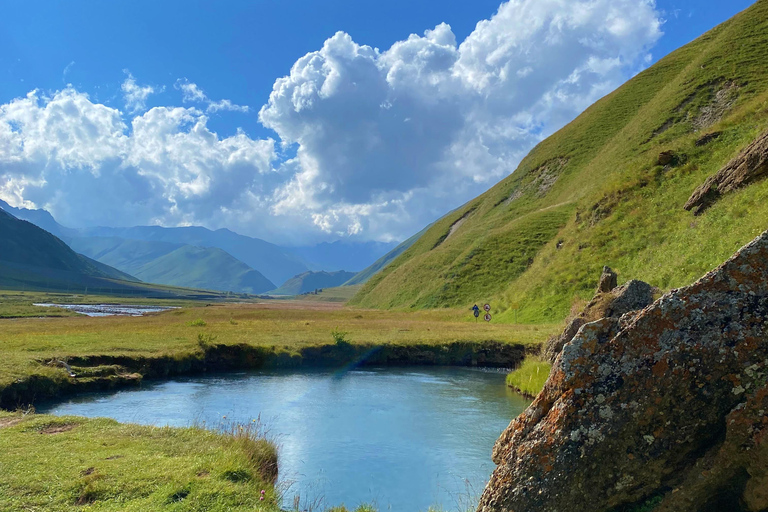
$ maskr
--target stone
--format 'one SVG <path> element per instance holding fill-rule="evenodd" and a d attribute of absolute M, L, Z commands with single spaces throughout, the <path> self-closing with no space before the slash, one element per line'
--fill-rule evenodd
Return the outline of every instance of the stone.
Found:
<path fill-rule="evenodd" d="M 695 146 L 700 147 L 708 144 L 722 135 L 723 132 L 717 131 L 715 132 L 707 133 L 698 138 L 695 142 Z"/>
<path fill-rule="evenodd" d="M 550 338 L 543 347 L 543 357 L 547 360 L 553 362 L 564 346 L 571 341 L 578 332 L 582 325 L 592 321 L 607 317 L 617 318 L 634 311 L 642 309 L 653 302 L 653 288 L 647 283 L 637 280 L 632 280 L 619 287 L 614 287 L 604 293 L 599 290 L 615 284 L 617 278 L 615 273 L 608 267 L 604 267 L 597 293 L 582 311 L 575 317 L 568 321 L 565 329 L 561 334 Z"/>
<path fill-rule="evenodd" d="M 758 512 L 768 508 L 766 486 L 768 479 L 768 240 L 768 231 L 738 251 L 731 259 L 690 286 L 671 291 L 643 310 L 617 318 L 605 318 L 583 325 L 557 357 L 545 387 L 532 404 L 510 424 L 497 441 L 491 457 L 497 465 L 483 493 L 477 511 L 484 512 L 606 512 L 613 509 L 630 510 L 659 495 L 658 511 L 695 512 L 722 510 Z"/>
<path fill-rule="evenodd" d="M 602 274 L 599 281 L 598 286 L 597 293 L 604 293 L 609 292 L 617 286 L 618 282 L 616 273 L 611 270 L 610 267 L 604 266 Z"/>
<path fill-rule="evenodd" d="M 673 163 L 675 159 L 675 153 L 672 151 L 664 151 L 659 154 L 657 161 L 658 165 L 665 166 Z"/>
<path fill-rule="evenodd" d="M 761 135 L 719 171 L 710 177 L 694 191 L 684 206 L 684 210 L 693 211 L 695 215 L 700 215 L 723 195 L 748 185 L 768 175 L 768 130 Z"/>

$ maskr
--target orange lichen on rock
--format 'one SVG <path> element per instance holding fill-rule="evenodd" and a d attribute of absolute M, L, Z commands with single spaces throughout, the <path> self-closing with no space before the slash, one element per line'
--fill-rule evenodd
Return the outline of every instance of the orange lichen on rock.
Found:
<path fill-rule="evenodd" d="M 495 470 L 480 500 L 479 512 L 599 512 L 640 503 L 652 496 L 664 495 L 659 511 L 694 512 L 713 505 L 723 510 L 759 511 L 768 508 L 768 444 L 766 440 L 768 400 L 768 231 L 736 253 L 731 259 L 690 286 L 672 291 L 648 307 L 625 318 L 605 318 L 582 325 L 575 336 L 565 344 L 556 359 L 549 380 L 535 402 L 502 433 L 494 448 Z"/>

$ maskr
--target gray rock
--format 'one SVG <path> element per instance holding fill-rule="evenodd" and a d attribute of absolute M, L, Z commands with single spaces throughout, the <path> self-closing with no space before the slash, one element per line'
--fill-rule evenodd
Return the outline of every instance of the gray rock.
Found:
<path fill-rule="evenodd" d="M 481 498 L 478 512 L 599 512 L 634 509 L 653 496 L 661 496 L 658 512 L 745 511 L 756 512 L 768 509 L 768 289 L 768 230 L 735 254 L 730 260 L 688 287 L 671 291 L 643 310 L 585 324 L 559 354 L 543 391 L 521 415 L 514 419 L 495 444 L 492 457 L 497 466 Z"/>
<path fill-rule="evenodd" d="M 601 275 L 598 286 L 597 293 L 604 293 L 609 292 L 618 285 L 617 274 L 611 270 L 610 267 L 604 266 L 602 275 Z"/>

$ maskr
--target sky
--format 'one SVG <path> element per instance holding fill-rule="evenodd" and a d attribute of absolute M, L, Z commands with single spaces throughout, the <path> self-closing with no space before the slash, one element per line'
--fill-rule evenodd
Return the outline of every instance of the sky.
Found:
<path fill-rule="evenodd" d="M 289 246 L 337 240 L 401 241 L 509 175 L 530 149 L 636 73 L 752 4 L 749 0 L 530 0 L 456 2 L 336 0 L 314 2 L 286 0 L 238 1 L 3 1 L 0 35 L 0 196 L 15 207 L 46 208 L 65 226 L 202 225 L 213 229 L 224 228 Z"/>

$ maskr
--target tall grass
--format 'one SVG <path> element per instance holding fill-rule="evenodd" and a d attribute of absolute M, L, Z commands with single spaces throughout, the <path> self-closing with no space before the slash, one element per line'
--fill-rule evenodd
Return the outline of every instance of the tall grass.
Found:
<path fill-rule="evenodd" d="M 523 361 L 520 367 L 509 374 L 506 379 L 507 385 L 520 391 L 526 395 L 534 397 L 540 393 L 544 386 L 551 370 L 551 363 L 530 357 Z"/>

